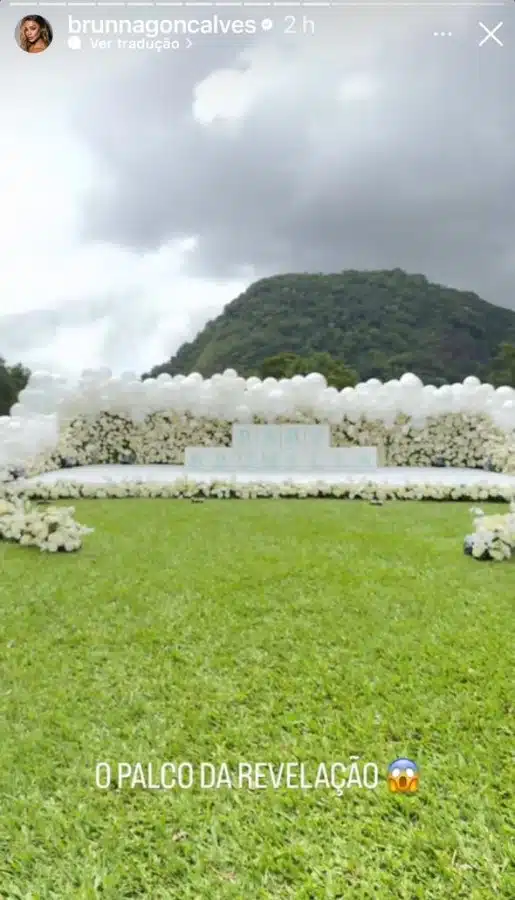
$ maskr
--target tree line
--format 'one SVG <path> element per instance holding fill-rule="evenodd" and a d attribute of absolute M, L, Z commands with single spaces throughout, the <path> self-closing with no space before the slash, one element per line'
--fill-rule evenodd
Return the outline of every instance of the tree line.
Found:
<path fill-rule="evenodd" d="M 266 359 L 262 362 L 258 373 L 261 378 L 272 377 L 279 378 L 289 378 L 296 374 L 307 374 L 311 372 L 318 372 L 326 377 L 328 385 L 340 390 L 347 386 L 353 386 L 360 380 L 358 373 L 340 360 L 336 360 L 327 353 L 315 353 L 305 357 L 286 352 Z M 497 387 L 504 385 L 515 387 L 515 345 L 508 343 L 502 343 L 497 354 L 492 362 L 489 375 L 485 380 Z"/>
<path fill-rule="evenodd" d="M 30 371 L 20 363 L 12 365 L 8 365 L 4 358 L 0 357 L 0 415 L 8 415 L 11 408 L 17 401 L 20 393 L 26 385 L 30 376 Z"/>

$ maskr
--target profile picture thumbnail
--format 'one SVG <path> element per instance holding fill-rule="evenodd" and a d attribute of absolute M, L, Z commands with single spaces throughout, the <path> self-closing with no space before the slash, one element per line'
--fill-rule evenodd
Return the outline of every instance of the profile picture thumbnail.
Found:
<path fill-rule="evenodd" d="M 39 15 L 25 15 L 17 25 L 15 34 L 16 40 L 20 48 L 28 53 L 40 53 L 46 50 L 52 42 L 53 38 L 53 32 L 50 23 L 43 17 Z"/>

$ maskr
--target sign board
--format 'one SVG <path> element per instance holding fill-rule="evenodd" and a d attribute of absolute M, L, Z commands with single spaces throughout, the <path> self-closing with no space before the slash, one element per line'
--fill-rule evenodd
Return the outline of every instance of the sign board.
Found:
<path fill-rule="evenodd" d="M 232 447 L 209 447 L 185 448 L 185 467 L 191 471 L 218 472 L 238 472 L 251 471 L 292 473 L 297 472 L 326 472 L 347 470 L 364 471 L 376 469 L 378 464 L 376 447 L 331 448 L 330 443 L 330 425 L 233 425 Z"/>

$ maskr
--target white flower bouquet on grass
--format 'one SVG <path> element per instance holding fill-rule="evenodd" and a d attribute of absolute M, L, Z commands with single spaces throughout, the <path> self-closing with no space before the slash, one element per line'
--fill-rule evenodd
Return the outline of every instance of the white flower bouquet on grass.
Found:
<path fill-rule="evenodd" d="M 510 503 L 510 512 L 504 515 L 500 514 L 486 517 L 481 509 L 473 508 L 471 511 L 474 516 L 474 533 L 465 537 L 464 552 L 479 560 L 489 560 L 502 561 L 511 558 L 515 550 L 515 501 Z"/>
<path fill-rule="evenodd" d="M 92 533 L 94 529 L 81 525 L 74 520 L 74 507 L 37 506 L 22 496 L 12 496 L 8 499 L 0 499 L 0 540 L 19 543 L 24 546 L 36 546 L 43 552 L 72 552 L 81 549 L 83 536 Z"/>

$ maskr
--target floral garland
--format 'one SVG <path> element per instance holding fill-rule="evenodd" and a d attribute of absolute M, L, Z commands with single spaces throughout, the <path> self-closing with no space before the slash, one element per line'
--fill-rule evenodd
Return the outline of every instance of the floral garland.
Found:
<path fill-rule="evenodd" d="M 160 484 L 139 481 L 109 482 L 99 485 L 62 480 L 49 484 L 42 482 L 18 486 L 16 481 L 0 485 L 0 496 L 11 498 L 23 495 L 30 498 L 51 501 L 62 499 L 152 498 L 202 500 L 207 499 L 259 499 L 264 498 L 279 499 L 328 498 L 346 500 L 356 499 L 379 503 L 389 500 L 466 501 L 486 501 L 509 502 L 513 499 L 513 489 L 509 487 L 493 486 L 486 483 L 471 485 L 438 485 L 425 483 L 402 486 L 369 482 L 331 484 L 315 480 L 309 483 L 296 484 L 290 480 L 279 483 L 260 482 L 242 483 L 227 479 L 202 482 L 184 478 L 171 483 Z"/>
<path fill-rule="evenodd" d="M 27 497 L 12 494 L 8 499 L 0 500 L 0 540 L 18 543 L 23 546 L 36 546 L 43 552 L 72 552 L 81 549 L 83 536 L 92 533 L 94 529 L 81 525 L 74 520 L 74 507 L 39 507 L 31 504 Z"/>
<path fill-rule="evenodd" d="M 515 549 L 515 502 L 511 501 L 510 506 L 510 513 L 502 515 L 486 516 L 480 508 L 474 508 L 470 511 L 474 516 L 474 533 L 466 536 L 464 544 L 464 552 L 476 559 L 501 561 L 510 559 Z"/>
<path fill-rule="evenodd" d="M 182 465 L 186 447 L 231 446 L 232 422 L 211 419 L 199 419 L 187 414 L 181 415 L 171 412 L 152 413 L 140 422 L 126 416 L 104 413 L 92 418 L 84 417 L 76 418 L 63 430 L 55 451 L 32 461 L 25 474 L 32 476 L 65 467 L 116 463 Z M 456 413 L 428 419 L 424 427 L 416 428 L 407 416 L 399 416 L 392 428 L 380 422 L 361 419 L 356 423 L 346 419 L 340 424 L 331 426 L 332 446 L 378 446 L 380 465 L 403 467 L 421 467 L 442 466 L 482 469 L 510 473 L 515 472 L 515 448 L 504 433 L 495 427 L 485 415 L 474 416 Z M 295 422 L 318 425 L 322 420 L 300 415 L 294 417 Z M 254 422 L 259 424 L 265 421 L 255 417 Z M 277 422 L 291 422 L 291 417 Z"/>

